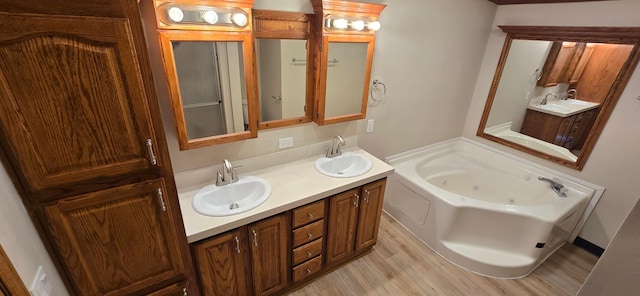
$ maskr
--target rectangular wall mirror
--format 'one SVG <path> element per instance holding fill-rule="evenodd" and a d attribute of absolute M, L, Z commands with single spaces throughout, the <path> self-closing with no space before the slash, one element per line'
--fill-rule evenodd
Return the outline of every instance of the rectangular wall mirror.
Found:
<path fill-rule="evenodd" d="M 313 85 L 312 57 L 309 49 L 311 36 L 310 32 L 311 16 L 303 13 L 261 10 L 253 10 L 256 54 L 258 88 L 260 108 L 260 121 L 259 128 L 263 129 L 295 125 L 311 121 Z"/>
<path fill-rule="evenodd" d="M 578 170 L 583 168 L 614 107 L 639 60 L 640 28 L 521 27 L 515 26 L 501 26 L 502 30 L 507 33 L 506 39 L 478 132 L 479 136 Z"/>
<path fill-rule="evenodd" d="M 253 85 L 252 47 L 251 35 L 238 36 L 214 32 L 186 31 L 171 30 L 159 32 L 165 70 L 167 77 L 178 134 L 179 145 L 182 150 L 245 139 L 257 136 L 257 121 L 250 108 L 255 108 Z"/>

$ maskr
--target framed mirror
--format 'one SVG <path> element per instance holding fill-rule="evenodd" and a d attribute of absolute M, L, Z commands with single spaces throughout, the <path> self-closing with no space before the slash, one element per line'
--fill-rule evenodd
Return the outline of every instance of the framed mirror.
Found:
<path fill-rule="evenodd" d="M 499 26 L 507 35 L 477 134 L 479 136 L 539 157 L 579 170 L 583 168 L 603 129 L 639 60 L 640 28 L 624 27 L 559 27 Z"/>
<path fill-rule="evenodd" d="M 166 30 L 159 32 L 162 53 L 171 99 L 180 148 L 183 150 L 257 137 L 256 98 L 252 49 L 253 42 L 250 34 L 233 34 L 205 31 Z"/>
<path fill-rule="evenodd" d="M 255 47 L 260 113 L 259 129 L 264 129 L 295 125 L 311 121 L 314 78 L 312 63 L 313 58 L 309 45 L 311 36 L 310 27 L 312 16 L 304 13 L 262 10 L 253 10 Z"/>
<path fill-rule="evenodd" d="M 311 0 L 315 14 L 314 24 L 315 56 L 315 71 L 316 79 L 314 99 L 314 120 L 318 125 L 322 125 L 361 119 L 366 117 L 367 105 L 376 31 L 382 26 L 378 20 L 379 15 L 386 6 L 379 4 L 326 0 Z"/>

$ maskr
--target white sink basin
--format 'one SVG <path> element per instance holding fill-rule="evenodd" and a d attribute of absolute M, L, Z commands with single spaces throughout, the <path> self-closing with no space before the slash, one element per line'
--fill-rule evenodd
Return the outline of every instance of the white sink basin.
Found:
<path fill-rule="evenodd" d="M 339 178 L 354 177 L 367 173 L 372 167 L 372 163 L 370 159 L 361 154 L 350 152 L 345 152 L 339 156 L 331 158 L 328 158 L 324 156 L 319 158 L 315 161 L 315 167 L 317 171 L 327 176 Z"/>
<path fill-rule="evenodd" d="M 271 186 L 262 178 L 251 176 L 243 176 L 236 182 L 228 185 L 218 186 L 214 184 L 208 185 L 202 188 L 197 192 L 192 201 L 192 206 L 196 212 L 209 216 L 227 216 L 242 213 L 250 210 L 265 202 L 271 194 Z"/>
<path fill-rule="evenodd" d="M 546 105 L 541 105 L 539 106 L 540 108 L 558 112 L 569 112 L 570 110 L 568 107 L 556 104 L 548 104 Z"/>

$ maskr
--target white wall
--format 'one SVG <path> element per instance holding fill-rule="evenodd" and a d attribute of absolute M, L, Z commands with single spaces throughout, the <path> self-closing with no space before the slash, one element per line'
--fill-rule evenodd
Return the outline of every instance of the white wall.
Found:
<path fill-rule="evenodd" d="M 6 253 L 26 287 L 29 288 L 32 283 L 37 271 L 38 266 L 42 265 L 45 272 L 46 273 L 53 288 L 52 295 L 67 295 L 66 289 L 55 267 L 34 227 L 20 198 L 4 167 L 0 166 L 0 210 L 0 244 Z"/>
<path fill-rule="evenodd" d="M 607 247 L 611 239 L 637 200 L 640 189 L 640 162 L 635 154 L 640 151 L 639 122 L 640 101 L 634 99 L 640 94 L 640 69 L 636 69 L 602 133 L 583 171 L 575 171 L 519 152 L 476 137 L 475 135 L 498 61 L 505 35 L 496 25 L 601 26 L 640 26 L 640 18 L 636 15 L 640 8 L 640 1 L 632 0 L 576 3 L 553 4 L 507 5 L 498 8 L 493 27 L 487 44 L 486 51 L 463 131 L 464 136 L 476 139 L 584 180 L 606 187 L 605 193 L 581 232 L 579 236 L 601 247 Z"/>
<path fill-rule="evenodd" d="M 368 108 L 367 118 L 375 120 L 374 133 L 361 135 L 358 140 L 360 145 L 376 156 L 382 158 L 417 147 L 460 136 L 479 71 L 496 5 L 488 1 L 470 0 L 407 0 L 397 1 L 389 0 L 382 3 L 388 5 L 379 18 L 383 27 L 377 32 L 372 74 L 372 79 L 378 79 L 386 85 L 387 91 L 385 99 L 375 107 Z"/>

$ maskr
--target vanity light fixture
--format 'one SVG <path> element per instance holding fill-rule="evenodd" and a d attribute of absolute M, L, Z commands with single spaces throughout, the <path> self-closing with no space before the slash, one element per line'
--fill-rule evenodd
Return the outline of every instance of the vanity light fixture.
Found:
<path fill-rule="evenodd" d="M 184 18 L 184 12 L 178 7 L 172 7 L 167 10 L 168 16 L 170 20 L 177 23 L 181 22 Z"/>
<path fill-rule="evenodd" d="M 172 2 L 163 4 L 158 7 L 158 11 L 161 12 L 159 21 L 164 25 L 169 26 L 176 25 L 202 26 L 203 29 L 209 28 L 228 27 L 245 28 L 248 24 L 248 13 L 241 8 L 221 7 L 201 5 L 176 4 Z"/>
<path fill-rule="evenodd" d="M 338 30 L 347 30 L 362 31 L 366 29 L 373 31 L 377 31 L 380 29 L 381 25 L 379 21 L 366 18 L 348 18 L 327 16 L 325 19 L 324 24 L 325 28 L 329 29 Z"/>

